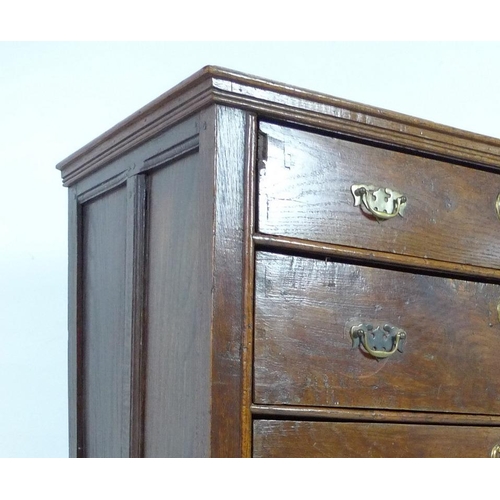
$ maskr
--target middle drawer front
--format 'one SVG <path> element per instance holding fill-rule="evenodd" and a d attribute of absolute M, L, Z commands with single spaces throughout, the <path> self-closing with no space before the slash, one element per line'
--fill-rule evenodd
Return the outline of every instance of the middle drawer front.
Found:
<path fill-rule="evenodd" d="M 254 401 L 258 404 L 393 409 L 467 413 L 500 414 L 500 379 L 498 375 L 498 356 L 500 352 L 500 330 L 498 306 L 500 298 L 499 285 L 444 278 L 258 251 L 256 258 Z M 351 333 L 359 325 L 372 325 L 372 331 L 366 335 L 369 348 L 376 353 L 393 350 L 396 343 L 395 331 L 406 331 L 406 336 L 392 355 L 381 359 L 368 353 L 358 337 L 354 349 Z M 389 333 L 382 329 L 386 323 L 396 328 Z"/>

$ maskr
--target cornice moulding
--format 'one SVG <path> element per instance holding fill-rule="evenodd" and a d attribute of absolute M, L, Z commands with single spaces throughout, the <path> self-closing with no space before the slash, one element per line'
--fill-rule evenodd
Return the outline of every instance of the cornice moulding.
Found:
<path fill-rule="evenodd" d="M 64 185 L 68 186 L 95 171 L 186 118 L 213 104 L 225 105 L 240 108 L 269 119 L 282 120 L 304 126 L 313 127 L 350 137 L 366 139 L 392 147 L 400 148 L 493 169 L 500 169 L 500 140 L 390 111 L 354 102 L 213 66 L 207 66 L 122 121 L 59 163 L 57 167 L 61 172 Z"/>

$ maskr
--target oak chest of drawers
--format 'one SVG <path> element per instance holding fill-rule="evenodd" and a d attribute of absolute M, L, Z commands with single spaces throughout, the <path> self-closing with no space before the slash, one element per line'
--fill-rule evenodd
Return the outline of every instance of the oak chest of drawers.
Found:
<path fill-rule="evenodd" d="M 70 438 L 72 457 L 181 457 L 185 456 L 270 457 L 484 457 L 500 455 L 500 379 L 497 368 L 500 349 L 500 141 L 401 115 L 218 68 L 208 66 L 57 165 L 69 190 L 69 294 Z"/>

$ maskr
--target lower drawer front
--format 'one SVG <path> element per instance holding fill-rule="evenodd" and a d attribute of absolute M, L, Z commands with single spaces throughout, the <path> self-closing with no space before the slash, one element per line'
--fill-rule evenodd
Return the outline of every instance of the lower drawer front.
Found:
<path fill-rule="evenodd" d="M 308 458 L 325 458 L 329 457 L 348 458 L 461 458 L 473 458 L 490 457 L 494 447 L 500 443 L 500 427 L 488 427 L 363 423 L 269 420 L 255 420 L 254 425 L 254 437 L 253 456 L 259 458 L 299 457 Z"/>

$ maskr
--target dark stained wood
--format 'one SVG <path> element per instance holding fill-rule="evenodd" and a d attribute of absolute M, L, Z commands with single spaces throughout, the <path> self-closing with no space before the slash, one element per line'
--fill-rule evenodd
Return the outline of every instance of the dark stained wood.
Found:
<path fill-rule="evenodd" d="M 122 187 L 109 192 L 83 205 L 83 319 L 81 372 L 82 406 L 81 422 L 83 426 L 83 448 L 82 455 L 86 457 L 119 457 L 128 455 L 128 439 L 122 434 L 128 420 L 127 409 L 129 405 L 126 396 L 130 371 L 125 358 L 125 273 L 126 233 L 126 189 Z"/>
<path fill-rule="evenodd" d="M 82 453 L 82 432 L 84 423 L 82 417 L 82 398 L 80 365 L 78 361 L 82 359 L 82 344 L 81 340 L 82 332 L 82 249 L 82 225 L 81 208 L 74 188 L 69 188 L 68 193 L 68 327 L 68 404 L 69 458 L 77 458 Z"/>
<path fill-rule="evenodd" d="M 214 98 L 216 102 L 244 109 L 256 113 L 260 116 L 297 124 L 309 125 L 319 129 L 341 132 L 345 135 L 373 140 L 394 145 L 398 144 L 406 148 L 440 155 L 446 158 L 460 158 L 478 164 L 497 167 L 498 140 L 398 113 L 346 100 L 280 83 L 219 68 L 209 67 L 208 71 L 213 75 Z"/>
<path fill-rule="evenodd" d="M 496 243 L 500 235 L 500 223 L 495 210 L 495 202 L 500 192 L 500 175 L 452 164 L 279 126 L 262 123 L 260 128 L 267 136 L 266 158 L 260 163 L 259 190 L 259 214 L 258 227 L 260 232 L 424 258 L 488 267 L 500 268 L 500 248 Z M 404 217 L 399 216 L 379 223 L 355 206 L 351 188 L 352 184 L 368 184 L 383 188 L 387 187 L 406 195 L 408 202 Z"/>
<path fill-rule="evenodd" d="M 255 232 L 256 188 L 256 171 L 255 167 L 257 155 L 257 117 L 251 114 L 246 121 L 246 141 L 245 148 L 246 154 L 244 188 L 244 222 L 243 229 L 244 233 L 243 258 L 244 273 L 243 278 L 244 294 L 243 303 L 244 307 L 243 320 L 242 363 L 242 429 L 241 433 L 242 443 L 242 455 L 250 458 L 252 447 L 252 415 L 250 409 L 252 401 L 253 373 L 253 337 L 254 315 L 255 248 L 253 237 Z"/>
<path fill-rule="evenodd" d="M 372 250 L 341 245 L 280 236 L 275 236 L 256 233 L 253 238 L 255 244 L 258 248 L 290 253 L 311 255 L 321 258 L 348 260 L 352 262 L 376 264 L 394 267 L 399 267 L 415 271 L 433 271 L 439 274 L 472 279 L 479 279 L 500 281 L 500 269 L 493 269 L 442 261 L 407 256 Z"/>
<path fill-rule="evenodd" d="M 104 164 L 98 169 L 93 171 L 88 175 L 83 174 L 75 185 L 80 203 L 90 199 L 100 192 L 104 192 L 120 184 L 125 183 L 127 179 L 151 169 L 175 160 L 197 149 L 197 142 L 199 131 L 199 113 L 188 119 L 174 125 L 167 130 L 155 136 L 146 142 L 131 150 L 125 156 L 120 156 Z"/>
<path fill-rule="evenodd" d="M 365 421 L 399 423 L 437 424 L 460 425 L 489 426 L 500 426 L 500 416 L 448 413 L 442 413 L 386 410 L 319 407 L 305 407 L 289 405 L 263 405 L 253 404 L 250 409 L 253 416 L 260 418 L 270 418 L 274 417 L 289 420 L 320 420 L 343 421 Z"/>
<path fill-rule="evenodd" d="M 130 361 L 130 383 L 125 386 L 130 391 L 126 396 L 129 400 L 130 408 L 128 412 L 129 418 L 123 422 L 126 427 L 122 433 L 129 436 L 129 457 L 141 457 L 143 453 L 143 426 L 144 396 L 144 354 L 143 349 L 144 341 L 146 269 L 146 226 L 147 222 L 146 205 L 146 179 L 144 175 L 136 175 L 128 178 L 127 183 L 127 237 L 126 244 L 127 248 L 126 259 L 125 336 L 125 359 Z"/>
<path fill-rule="evenodd" d="M 166 165 L 181 159 L 183 157 L 198 151 L 199 147 L 199 135 L 197 132 L 195 135 L 179 142 L 175 142 L 172 146 L 157 153 L 143 161 L 143 165 L 139 169 L 140 172 L 144 172 L 151 169 Z"/>
<path fill-rule="evenodd" d="M 336 131 L 355 137 L 368 138 L 392 145 L 399 145 L 412 150 L 418 150 L 496 168 L 500 163 L 500 142 L 495 139 L 437 124 L 424 120 L 272 81 L 213 66 L 206 66 L 198 72 L 133 114 L 57 165 L 63 176 L 64 185 L 69 186 L 150 140 L 162 131 L 198 112 L 211 104 L 220 104 L 245 110 L 259 115 L 311 126 L 325 130 Z"/>
<path fill-rule="evenodd" d="M 94 180 L 92 187 L 78 192 L 78 200 L 80 204 L 85 203 L 112 190 L 125 184 L 128 176 L 126 172 L 123 171 L 115 175 L 108 176 L 101 182 Z"/>
<path fill-rule="evenodd" d="M 256 420 L 254 424 L 254 456 L 268 458 L 278 457 L 353 458 L 486 458 L 490 456 L 492 448 L 500 442 L 500 427 L 445 426 L 431 425 L 406 425 L 371 423 L 346 423 L 295 421 Z"/>
<path fill-rule="evenodd" d="M 149 221 L 147 305 L 146 367 L 144 430 L 144 457 L 204 457 L 210 453 L 210 357 L 211 353 L 209 328 L 211 311 L 212 263 L 213 171 L 205 165 L 201 165 L 199 156 L 195 153 L 149 175 Z"/>
<path fill-rule="evenodd" d="M 211 66 L 201 70 L 57 165 L 69 190 L 69 403 L 71 456 L 192 457 L 306 456 L 488 456 L 500 437 L 500 383 L 496 370 L 500 341 L 500 222 L 495 213 L 495 201 L 500 189 L 500 141 L 403 115 Z M 349 330 L 354 322 L 393 323 L 409 332 L 404 352 L 378 362 L 350 343 Z M 352 204 L 351 184 L 368 183 L 397 190 L 409 197 L 405 217 L 378 223 Z"/>
<path fill-rule="evenodd" d="M 284 255 L 259 252 L 256 258 L 255 362 L 255 403 L 345 407 L 493 414 L 500 415 L 500 379 L 496 376 L 500 349 L 500 325 L 497 309 L 500 298 L 500 287 L 496 285 L 456 280 Z M 408 336 L 403 353 L 397 352 L 389 358 L 377 360 L 359 348 L 353 349 L 349 333 L 351 326 L 368 322 L 375 326 L 389 323 L 405 330 Z"/>
<path fill-rule="evenodd" d="M 199 81 L 194 80 L 181 88 L 181 86 L 168 92 L 165 97 L 162 96 L 117 125 L 107 132 L 73 154 L 56 167 L 62 171 L 64 186 L 70 186 L 126 154 L 131 152 L 147 142 L 152 140 L 161 133 L 203 109 L 211 102 L 211 91 L 210 80 L 203 79 Z"/>
<path fill-rule="evenodd" d="M 244 342 L 246 329 L 244 321 L 246 306 L 244 302 L 245 286 L 243 279 L 245 271 L 244 260 L 245 236 L 243 227 L 244 219 L 244 187 L 246 156 L 245 147 L 248 127 L 246 114 L 238 110 L 224 107 L 217 107 L 215 119 L 216 128 L 215 173 L 215 231 L 213 299 L 212 350 L 212 414 L 211 455 L 217 457 L 236 457 L 242 455 L 242 413 L 248 410 L 242 410 L 244 376 L 242 365 L 242 342 Z"/>

